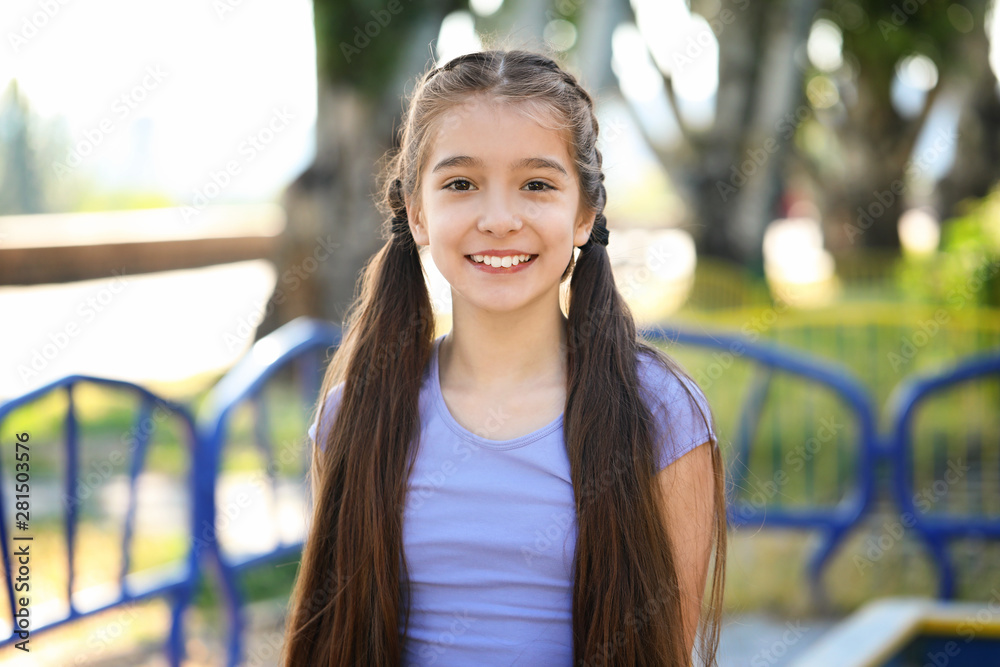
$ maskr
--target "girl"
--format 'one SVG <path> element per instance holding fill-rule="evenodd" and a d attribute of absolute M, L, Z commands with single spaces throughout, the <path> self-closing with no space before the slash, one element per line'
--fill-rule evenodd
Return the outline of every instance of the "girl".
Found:
<path fill-rule="evenodd" d="M 310 475 L 315 505 L 288 616 L 284 662 L 285 666 L 500 665 L 688 665 L 699 626 L 701 658 L 715 665 L 724 570 L 726 528 L 722 463 L 708 405 L 692 380 L 670 358 L 639 337 L 629 309 L 615 286 L 606 247 L 605 192 L 592 99 L 569 73 L 545 56 L 517 50 L 465 54 L 427 73 L 413 92 L 398 147 L 383 174 L 383 210 L 392 216 L 390 237 L 361 274 L 360 292 L 345 321 L 345 335 L 327 370 L 310 437 L 316 442 Z M 425 245 L 452 289 L 452 331 L 435 338 L 433 311 L 418 252 Z M 702 604 L 709 564 L 715 560 L 709 604 L 703 614 Z M 560 304 L 560 285 L 571 276 L 567 318 Z"/>

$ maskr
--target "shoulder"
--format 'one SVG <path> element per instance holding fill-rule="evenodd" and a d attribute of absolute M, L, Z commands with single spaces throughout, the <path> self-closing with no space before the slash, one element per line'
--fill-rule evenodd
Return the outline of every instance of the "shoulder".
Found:
<path fill-rule="evenodd" d="M 707 441 L 717 442 L 710 405 L 705 395 L 695 381 L 682 372 L 676 372 L 642 349 L 637 360 L 641 393 L 653 416 L 655 428 L 655 446 L 659 460 L 658 470 L 662 469 L 695 447 Z"/>
<path fill-rule="evenodd" d="M 707 405 L 707 400 L 704 394 L 695 382 L 685 374 L 680 374 L 665 365 L 661 360 L 644 350 L 640 350 L 637 357 L 640 382 L 644 390 L 666 403 L 670 403 L 683 399 L 690 400 L 694 399 Z M 675 360 L 674 365 L 679 366 Z"/>
<path fill-rule="evenodd" d="M 326 442 L 326 436 L 332 424 L 338 410 L 345 382 L 341 382 L 333 387 L 329 390 L 324 401 L 320 404 L 318 412 L 308 430 L 310 440 L 314 443 L 318 443 L 322 450 Z M 322 433 L 320 438 L 317 442 L 317 426 L 320 421 L 322 418 Z"/>

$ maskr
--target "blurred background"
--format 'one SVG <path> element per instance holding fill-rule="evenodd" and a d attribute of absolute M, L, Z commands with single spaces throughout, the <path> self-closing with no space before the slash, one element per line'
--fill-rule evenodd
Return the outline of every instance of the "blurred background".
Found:
<path fill-rule="evenodd" d="M 418 74 L 455 56 L 493 46 L 549 50 L 595 97 L 608 195 L 609 246 L 618 284 L 642 327 L 685 333 L 655 337 L 699 381 L 713 405 L 734 486 L 721 664 L 926 664 L 952 634 L 914 622 L 914 609 L 966 609 L 970 624 L 949 664 L 1000 664 L 1000 518 L 1000 31 L 994 3 L 986 0 L 551 0 L 336 0 L 127 2 L 123 0 L 5 0 L 0 17 L 0 433 L 6 594 L 0 596 L 0 642 L 10 634 L 15 516 L 16 433 L 31 435 L 32 654 L 0 645 L 3 664 L 178 664 L 166 646 L 184 646 L 183 664 L 277 664 L 284 613 L 305 528 L 309 426 L 323 368 L 365 262 L 381 245 L 374 179 Z M 883 663 L 814 656 L 864 610 L 880 614 Z M 450 328 L 449 286 L 425 256 L 440 332 Z M 71 380 L 75 375 L 114 379 L 118 385 Z"/>

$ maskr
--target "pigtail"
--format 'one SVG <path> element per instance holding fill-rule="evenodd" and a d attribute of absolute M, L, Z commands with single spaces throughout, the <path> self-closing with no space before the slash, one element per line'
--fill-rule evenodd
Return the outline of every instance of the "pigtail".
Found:
<path fill-rule="evenodd" d="M 389 667 L 401 664 L 402 650 L 399 618 L 403 618 L 403 636 L 408 628 L 409 608 L 402 609 L 400 583 L 405 565 L 401 532 L 406 486 L 415 453 L 410 446 L 419 432 L 418 392 L 433 346 L 434 320 L 417 246 L 410 233 L 394 233 L 363 269 L 344 327 L 345 335 L 331 361 L 320 392 L 321 398 L 342 381 L 344 386 L 337 414 L 326 437 L 325 448 L 314 448 L 310 475 L 315 495 L 310 534 L 304 546 L 300 571 L 291 597 L 282 662 L 290 666 L 330 667 L 353 664 Z M 387 196 L 398 216 L 405 216 L 401 190 L 394 180 Z M 319 423 L 324 423 L 322 404 Z"/>
<path fill-rule="evenodd" d="M 676 376 L 691 379 L 676 361 L 639 338 L 631 311 L 616 286 L 607 247 L 608 229 L 603 211 L 606 201 L 601 152 L 592 148 L 592 170 L 582 170 L 594 193 L 595 220 L 590 236 L 572 270 L 567 338 L 569 383 L 565 422 L 567 446 L 577 507 L 578 532 L 574 579 L 574 612 L 575 664 L 628 665 L 688 665 L 691 657 L 686 647 L 678 574 L 668 529 L 661 520 L 663 509 L 655 478 L 657 471 L 655 432 L 649 409 L 639 396 L 638 354 L 647 354 Z M 726 528 L 724 467 L 719 447 L 713 443 L 715 519 L 712 528 L 714 563 L 709 604 L 700 614 L 701 640 L 698 650 L 705 665 L 716 665 L 725 571 Z M 612 482 L 598 486 L 593 481 L 606 479 L 610 470 Z M 702 415 L 712 431 L 712 415 Z"/>

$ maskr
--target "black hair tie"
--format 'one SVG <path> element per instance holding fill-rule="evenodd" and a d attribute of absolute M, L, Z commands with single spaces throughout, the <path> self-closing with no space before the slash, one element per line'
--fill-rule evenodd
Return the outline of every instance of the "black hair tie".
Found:
<path fill-rule="evenodd" d="M 395 212 L 392 222 L 392 234 L 403 233 L 409 230 L 402 183 L 401 179 L 397 178 L 393 180 L 389 193 L 389 205 Z"/>
<path fill-rule="evenodd" d="M 392 220 L 392 234 L 401 234 L 409 231 L 408 219 L 404 210 L 404 212 L 396 214 Z"/>
<path fill-rule="evenodd" d="M 594 244 L 607 246 L 609 238 L 609 231 L 606 225 L 606 218 L 602 213 L 597 215 L 588 240 L 583 247 Z"/>

